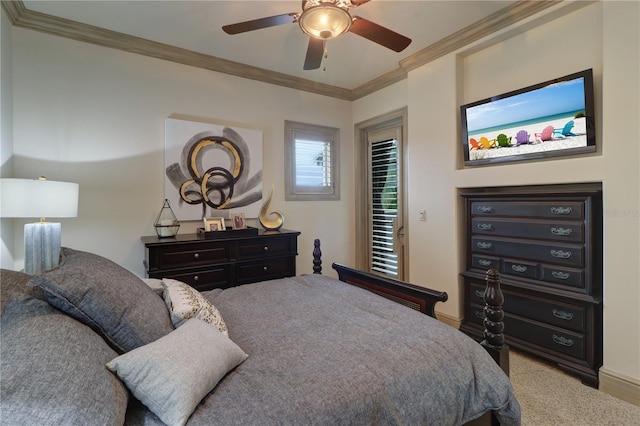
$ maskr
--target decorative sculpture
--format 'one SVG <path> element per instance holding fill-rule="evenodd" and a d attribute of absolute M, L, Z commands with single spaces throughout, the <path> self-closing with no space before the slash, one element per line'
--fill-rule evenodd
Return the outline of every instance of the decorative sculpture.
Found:
<path fill-rule="evenodd" d="M 268 214 L 268 210 L 274 190 L 274 185 L 272 185 L 272 190 L 269 196 L 261 208 L 259 215 L 259 219 L 260 223 L 265 229 L 270 230 L 278 230 L 283 226 L 284 222 L 284 216 L 280 212 L 276 211 L 269 213 Z M 269 219 L 269 216 L 275 216 L 275 219 Z"/>

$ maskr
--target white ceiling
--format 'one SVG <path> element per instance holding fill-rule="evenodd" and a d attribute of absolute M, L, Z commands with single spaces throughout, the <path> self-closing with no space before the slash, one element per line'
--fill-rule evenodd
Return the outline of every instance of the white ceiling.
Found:
<path fill-rule="evenodd" d="M 327 70 L 302 71 L 308 40 L 297 24 L 288 24 L 229 36 L 220 29 L 224 25 L 301 10 L 301 0 L 273 1 L 205 1 L 175 0 L 106 1 L 90 0 L 86 1 L 24 0 L 24 6 L 29 10 L 39 12 L 225 59 L 317 82 L 351 90 L 398 68 L 399 62 L 449 35 L 515 3 L 507 0 L 491 1 L 478 0 L 464 1 L 453 0 L 445 1 L 401 1 L 375 0 L 351 10 L 352 15 L 360 16 L 411 38 L 413 42 L 402 52 L 396 53 L 350 32 L 328 43 L 329 56 L 325 63 Z"/>

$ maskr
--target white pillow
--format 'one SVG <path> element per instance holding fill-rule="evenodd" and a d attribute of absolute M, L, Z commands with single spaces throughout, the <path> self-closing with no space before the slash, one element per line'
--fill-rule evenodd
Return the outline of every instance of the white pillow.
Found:
<path fill-rule="evenodd" d="M 248 355 L 226 336 L 210 325 L 198 319 L 192 319 L 179 328 L 158 340 L 119 356 L 106 364 L 107 368 L 118 375 L 135 397 L 148 407 L 158 418 L 168 425 L 184 425 L 195 408 L 226 374 L 246 359 Z"/>
<path fill-rule="evenodd" d="M 198 318 L 214 326 L 222 333 L 228 336 L 228 329 L 218 309 L 207 300 L 196 290 L 185 283 L 172 279 L 165 278 L 161 281 L 164 288 L 164 300 L 170 312 L 171 321 L 176 329 L 180 326 L 187 320 L 193 318 Z"/>

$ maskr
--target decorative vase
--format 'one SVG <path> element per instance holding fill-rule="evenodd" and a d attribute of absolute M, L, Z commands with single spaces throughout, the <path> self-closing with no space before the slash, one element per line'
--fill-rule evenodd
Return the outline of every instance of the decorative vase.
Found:
<path fill-rule="evenodd" d="M 180 225 L 180 224 L 172 210 L 169 203 L 168 199 L 164 199 L 164 203 L 156 220 L 154 224 L 158 238 L 176 237 L 174 236 L 177 235 Z"/>

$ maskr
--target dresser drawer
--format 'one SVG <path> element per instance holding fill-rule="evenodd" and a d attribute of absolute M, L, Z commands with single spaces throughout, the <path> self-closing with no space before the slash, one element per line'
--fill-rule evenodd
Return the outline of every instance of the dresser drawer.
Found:
<path fill-rule="evenodd" d="M 472 261 L 472 266 L 480 269 L 484 271 L 492 268 L 499 270 L 500 268 L 500 259 L 495 257 L 487 256 L 476 255 L 472 255 L 471 259 Z"/>
<path fill-rule="evenodd" d="M 533 263 L 518 261 L 504 260 L 501 268 L 500 269 L 500 273 L 507 274 L 517 276 L 522 278 L 537 279 L 539 278 L 539 268 L 537 263 Z"/>
<path fill-rule="evenodd" d="M 582 222 L 556 222 L 529 220 L 518 220 L 483 218 L 473 218 L 471 232 L 474 234 L 493 235 L 522 238 L 531 238 L 554 241 L 560 241 L 580 243 L 584 243 L 584 226 Z"/>
<path fill-rule="evenodd" d="M 228 245 L 224 243 L 205 243 L 185 245 L 178 244 L 149 248 L 150 269 L 171 269 L 187 267 L 194 267 L 211 264 L 227 262 L 230 258 Z"/>
<path fill-rule="evenodd" d="M 523 318 L 505 312 L 504 324 L 505 326 L 505 334 L 508 340 L 511 335 L 534 345 L 539 345 L 557 353 L 577 359 L 583 360 L 587 360 L 586 348 L 587 338 L 581 334 L 543 324 Z M 469 321 L 483 326 L 483 322 L 484 316 L 483 307 L 478 305 L 470 305 L 467 313 Z"/>
<path fill-rule="evenodd" d="M 586 350 L 586 338 L 584 335 L 544 325 L 518 317 L 513 316 L 508 316 L 505 320 L 505 327 L 509 327 L 516 336 L 526 336 L 526 341 L 539 345 L 557 353 L 569 356 L 576 359 L 586 361 L 587 357 Z"/>
<path fill-rule="evenodd" d="M 489 238 L 475 236 L 471 238 L 471 252 L 511 258 L 524 259 L 556 264 L 578 267 L 584 267 L 584 247 L 582 246 L 544 244 L 536 242 L 528 242 L 520 240 Z"/>
<path fill-rule="evenodd" d="M 517 217 L 548 218 L 582 220 L 584 217 L 584 206 L 582 201 L 556 201 L 552 200 L 534 201 L 497 201 L 491 200 L 483 201 L 479 200 L 471 202 L 471 214 L 474 216 L 506 216 Z"/>
<path fill-rule="evenodd" d="M 517 315 L 551 325 L 582 333 L 586 333 L 587 323 L 587 308 L 569 303 L 565 303 L 558 301 L 549 300 L 541 297 L 536 297 L 515 293 L 508 290 L 503 290 L 505 300 L 503 306 L 504 312 L 517 313 Z M 470 284 L 469 298 L 471 303 L 484 306 L 483 296 L 485 287 L 479 284 Z"/>
<path fill-rule="evenodd" d="M 541 279 L 546 282 L 552 283 L 573 288 L 586 290 L 584 271 L 582 270 L 567 268 L 563 268 L 547 265 L 542 265 L 542 275 Z"/>
<path fill-rule="evenodd" d="M 262 281 L 291 276 L 295 275 L 295 259 L 290 257 L 272 258 L 261 261 L 237 263 L 237 281 L 240 283 L 245 283 Z"/>
<path fill-rule="evenodd" d="M 202 270 L 181 271 L 179 270 L 161 272 L 149 273 L 150 278 L 171 278 L 185 283 L 198 290 L 209 290 L 213 288 L 226 288 L 230 280 L 230 270 L 229 265 L 220 265 L 219 267 L 209 268 Z"/>
<path fill-rule="evenodd" d="M 257 240 L 238 241 L 238 252 L 237 256 L 239 260 L 251 258 L 292 254 L 297 254 L 292 251 L 291 243 L 291 239 L 289 238 L 270 237 Z"/>

